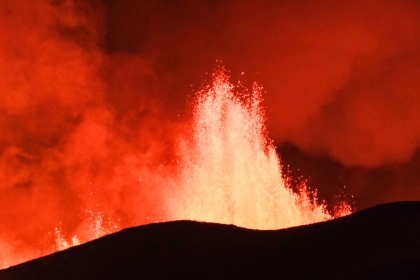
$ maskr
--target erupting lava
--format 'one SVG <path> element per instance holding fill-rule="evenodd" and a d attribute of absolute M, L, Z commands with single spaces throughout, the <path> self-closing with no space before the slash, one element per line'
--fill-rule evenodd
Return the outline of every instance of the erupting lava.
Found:
<path fill-rule="evenodd" d="M 345 215 L 351 212 L 351 208 L 345 203 L 332 215 L 327 212 L 325 205 L 317 202 L 315 193 L 310 191 L 304 186 L 297 192 L 290 187 L 281 172 L 280 160 L 270 140 L 267 135 L 264 112 L 261 106 L 261 87 L 255 84 L 252 90 L 248 90 L 241 86 L 235 87 L 230 83 L 224 69 L 220 67 L 213 75 L 213 83 L 197 93 L 194 104 L 192 126 L 192 137 L 182 142 L 178 148 L 179 159 L 178 174 L 173 173 L 167 178 L 157 171 L 151 170 L 149 175 L 161 179 L 160 187 L 174 185 L 163 199 L 164 207 L 167 211 L 165 220 L 177 220 L 186 219 L 231 224 L 253 229 L 276 229 L 318 222 Z M 61 225 L 49 230 L 46 239 L 54 239 L 54 244 L 40 241 L 37 249 L 26 249 L 14 241 L 0 240 L 0 265 L 6 267 L 36 257 L 83 243 L 126 227 L 139 225 L 135 220 L 129 222 L 121 223 L 116 209 L 110 209 L 109 205 L 99 205 L 100 209 L 94 213 L 89 211 L 76 230 L 70 234 L 63 231 Z M 136 210 L 124 209 L 128 212 L 145 213 L 150 210 L 144 205 L 139 204 Z M 88 208 L 95 200 L 88 200 L 86 204 Z M 130 200 L 137 201 L 138 197 L 131 195 Z M 138 188 L 150 187 L 140 183 Z M 110 192 L 105 188 L 97 193 Z"/>
<path fill-rule="evenodd" d="M 264 112 L 261 106 L 261 87 L 255 84 L 251 91 L 240 86 L 236 88 L 230 83 L 224 69 L 220 68 L 213 75 L 213 84 L 199 92 L 195 101 L 193 129 L 194 133 L 193 140 L 187 145 L 184 154 L 189 156 L 184 160 L 181 184 L 183 188 L 182 197 L 174 201 L 173 214 L 176 219 L 186 219 L 231 224 L 253 229 L 276 229 L 318 222 L 351 213 L 349 205 L 344 202 L 337 209 L 333 216 L 327 212 L 326 205 L 317 203 L 316 193 L 310 192 L 304 185 L 297 194 L 287 184 L 282 176 L 280 160 L 266 133 Z"/>

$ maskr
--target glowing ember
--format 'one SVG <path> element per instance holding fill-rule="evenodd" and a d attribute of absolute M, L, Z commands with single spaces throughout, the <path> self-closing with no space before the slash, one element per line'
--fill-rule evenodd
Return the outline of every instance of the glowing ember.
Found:
<path fill-rule="evenodd" d="M 233 224 L 244 227 L 259 229 L 275 229 L 313 223 L 333 218 L 326 210 L 325 204 L 317 204 L 316 194 L 309 192 L 305 186 L 296 194 L 287 185 L 282 177 L 280 161 L 275 149 L 267 137 L 265 126 L 264 112 L 261 108 L 261 88 L 255 84 L 252 91 L 235 88 L 229 81 L 224 69 L 219 69 L 213 76 L 213 84 L 199 92 L 195 100 L 194 123 L 194 136 L 185 153 L 184 167 L 182 173 L 182 184 L 184 188 L 181 199 L 177 197 L 172 210 L 174 218 Z M 350 207 L 344 202 L 336 211 L 335 216 L 340 216 L 350 213 Z"/>

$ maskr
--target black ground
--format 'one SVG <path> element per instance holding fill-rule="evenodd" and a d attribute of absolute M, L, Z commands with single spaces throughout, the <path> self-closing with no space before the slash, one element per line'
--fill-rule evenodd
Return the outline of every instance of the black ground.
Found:
<path fill-rule="evenodd" d="M 0 280 L 23 279 L 200 279 L 420 279 L 420 202 L 400 202 L 377 206 L 345 217 L 322 223 L 283 230 L 269 231 L 250 230 L 227 225 L 182 221 L 153 224 L 127 229 L 90 242 L 0 271 Z"/>

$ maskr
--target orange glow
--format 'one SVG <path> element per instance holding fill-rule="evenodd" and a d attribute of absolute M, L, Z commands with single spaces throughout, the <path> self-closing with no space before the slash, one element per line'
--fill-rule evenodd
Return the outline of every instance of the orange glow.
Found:
<path fill-rule="evenodd" d="M 238 225 L 242 227 L 258 229 L 278 229 L 323 221 L 333 218 L 326 210 L 325 205 L 316 201 L 316 195 L 303 186 L 297 194 L 287 186 L 281 172 L 280 160 L 266 133 L 264 112 L 261 107 L 261 87 L 255 84 L 252 90 L 234 88 L 222 67 L 214 73 L 212 85 L 198 93 L 195 101 L 194 122 L 193 126 L 194 136 L 184 153 L 188 156 L 184 161 L 181 184 L 184 188 L 181 196 L 177 197 L 171 208 L 174 219 L 187 219 Z M 350 213 L 348 204 L 344 203 L 336 211 L 335 216 L 341 216 Z"/>

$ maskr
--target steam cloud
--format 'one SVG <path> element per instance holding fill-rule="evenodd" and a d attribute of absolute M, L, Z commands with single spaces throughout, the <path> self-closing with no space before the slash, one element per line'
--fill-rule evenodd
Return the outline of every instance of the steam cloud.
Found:
<path fill-rule="evenodd" d="M 41 0 L 25 1 L 3 0 L 0 7 L 0 239 L 13 245 L 12 252 L 43 241 L 46 227 L 52 229 L 62 222 L 63 232 L 70 234 L 83 228 L 85 211 L 107 211 L 120 219 L 120 226 L 145 223 L 165 218 L 165 211 L 159 207 L 159 199 L 165 190 L 158 188 L 172 173 L 177 152 L 174 148 L 183 125 L 178 115 L 183 111 L 188 95 L 202 83 L 204 73 L 212 69 L 220 57 L 235 79 L 243 70 L 247 81 L 257 81 L 264 85 L 269 134 L 278 143 L 289 142 L 306 153 L 326 156 L 348 167 L 361 169 L 360 174 L 371 168 L 391 167 L 397 179 L 412 175 L 420 142 L 420 3 L 414 0 L 360 1 L 248 1 L 145 1 L 125 0 L 117 1 Z M 400 197 L 414 196 L 411 188 L 399 191 Z"/>

